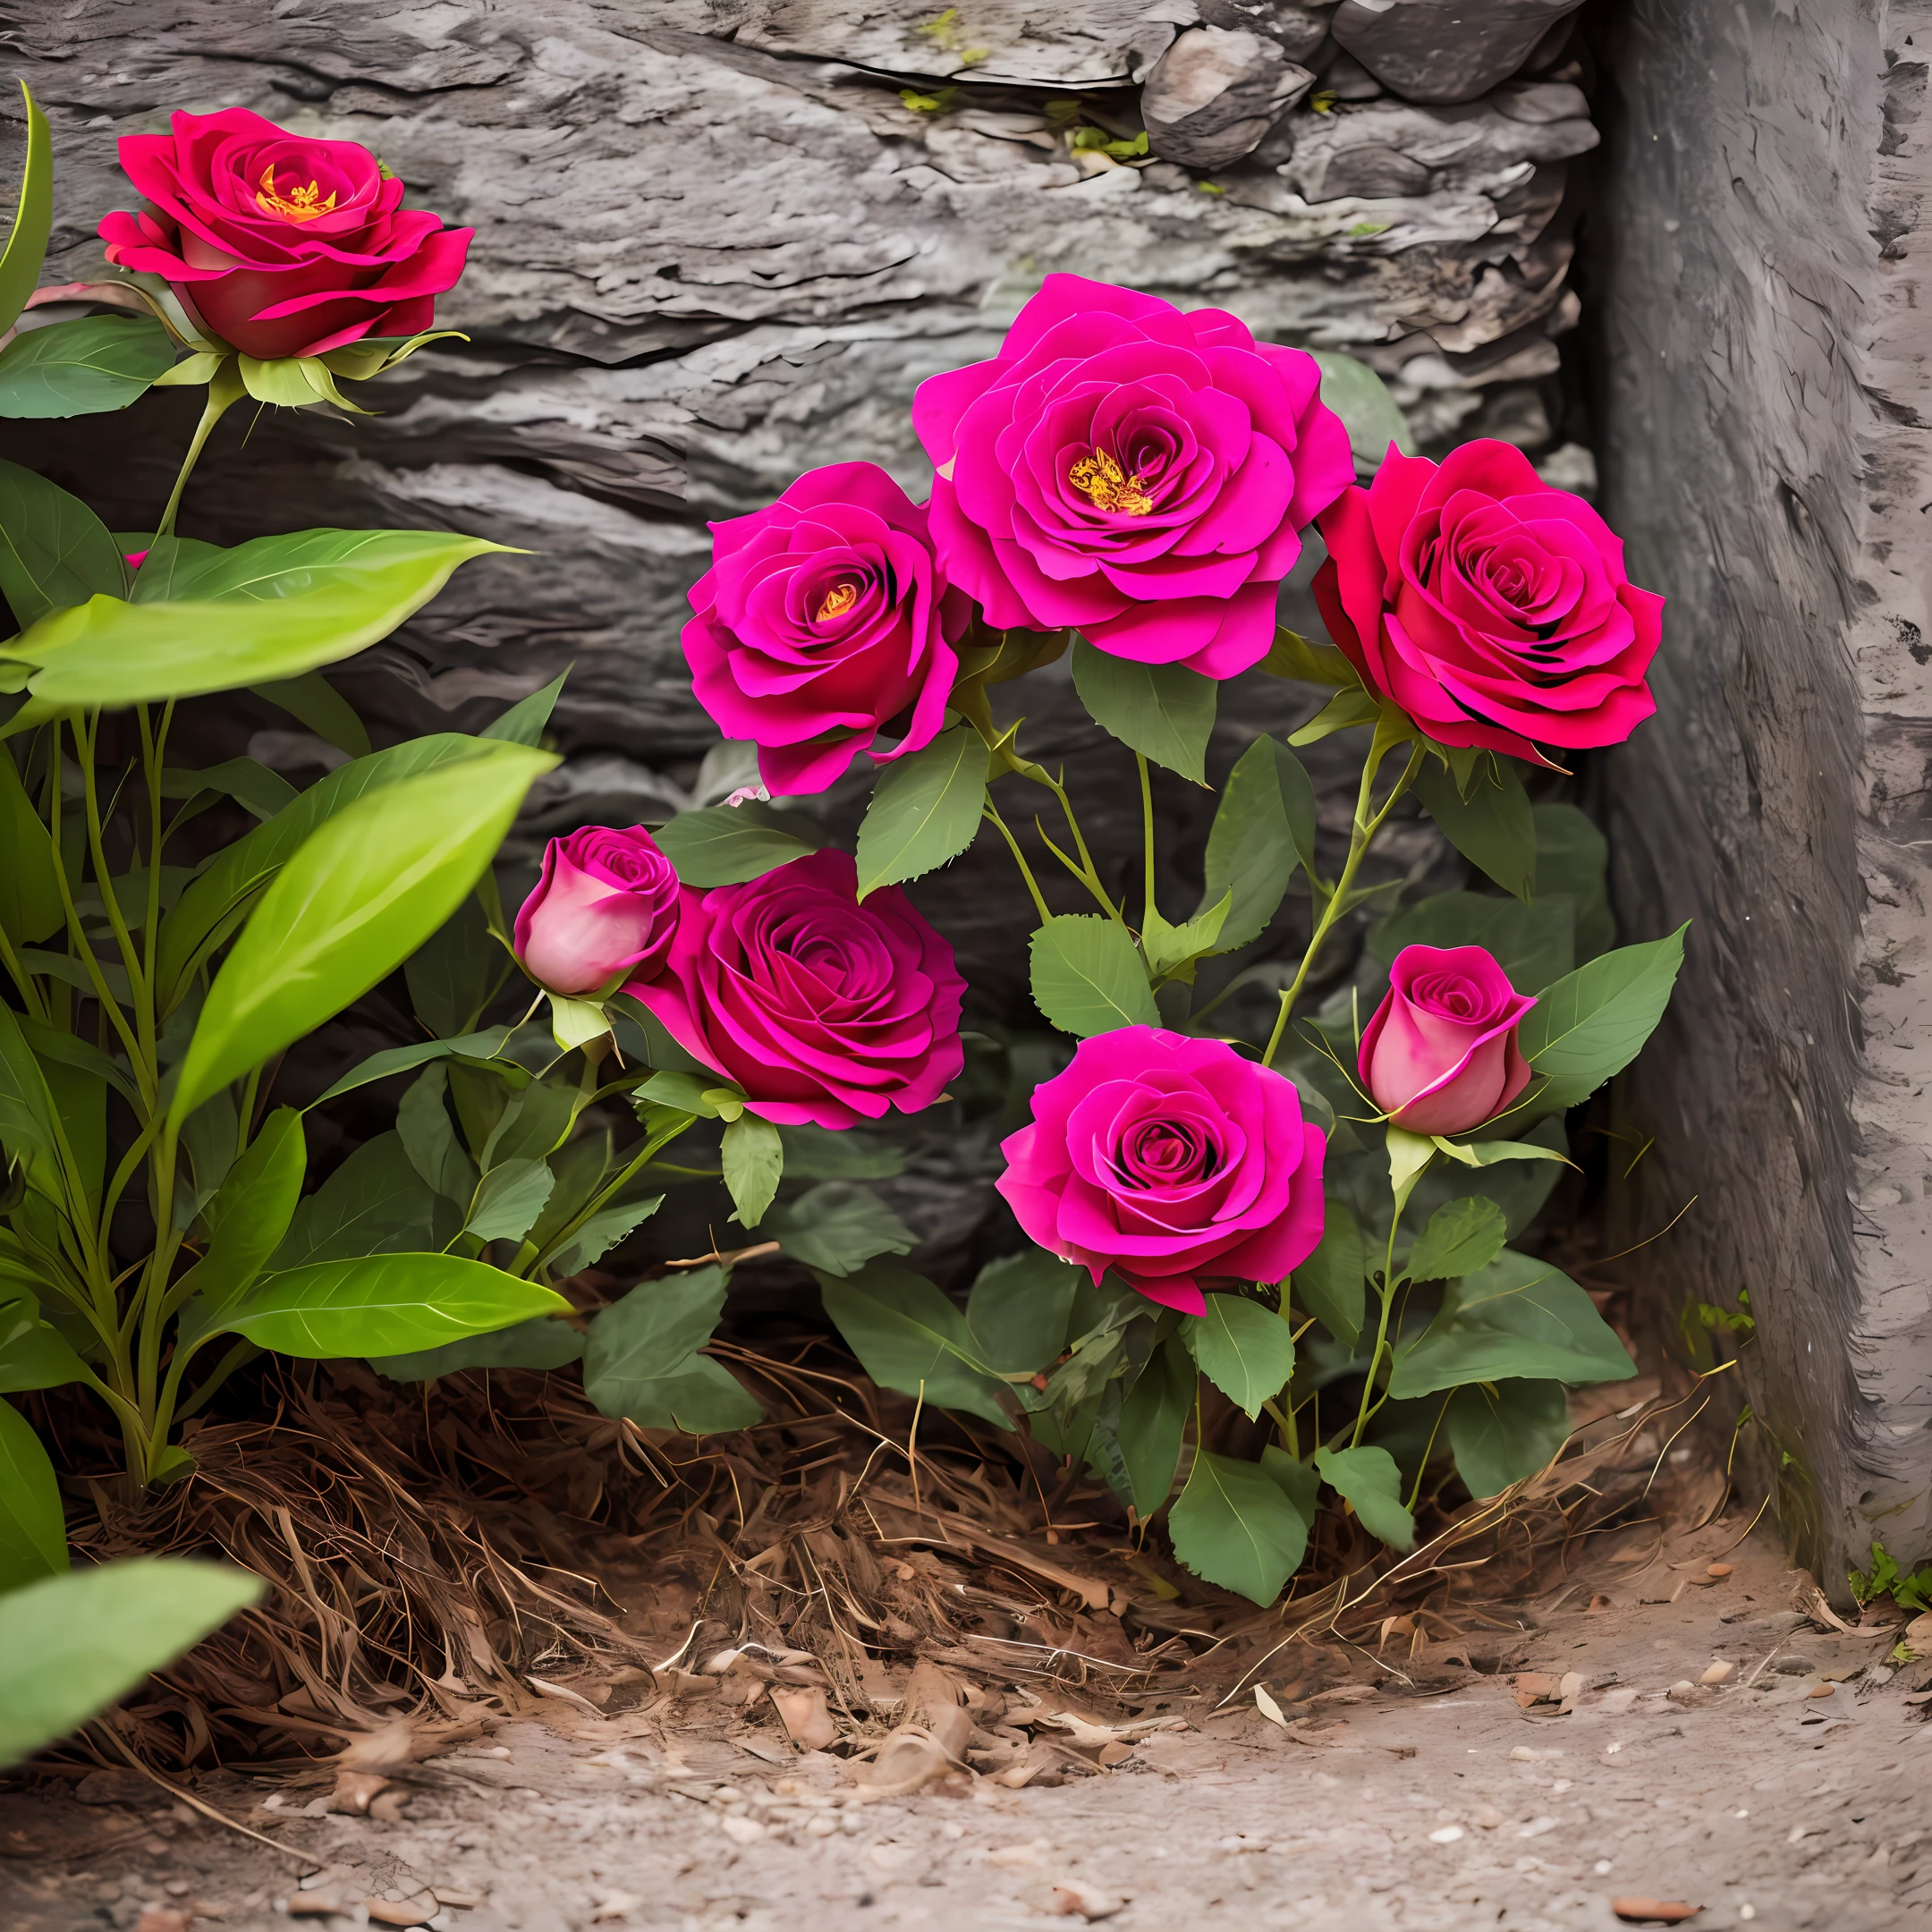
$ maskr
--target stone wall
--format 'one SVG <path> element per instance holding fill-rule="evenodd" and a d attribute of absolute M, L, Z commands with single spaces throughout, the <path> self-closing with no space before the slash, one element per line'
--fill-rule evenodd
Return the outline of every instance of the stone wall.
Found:
<path fill-rule="evenodd" d="M 1931 122 L 1926 101 L 1932 9 L 1924 0 L 1821 0 L 1798 7 L 1634 0 L 1611 18 L 1600 49 L 1609 140 L 1591 261 L 1608 515 L 1629 540 L 1633 575 L 1672 597 L 1654 722 L 1597 767 L 1626 931 L 1644 937 L 1694 918 L 1685 977 L 1664 1030 L 1622 1089 L 1629 1128 L 1657 1138 L 1623 1203 L 1630 1238 L 1654 1232 L 1695 1194 L 1697 1205 L 1645 1260 L 1656 1324 L 1675 1326 L 1687 1306 L 1750 1307 L 1757 1333 L 1716 1402 L 1727 1428 L 1746 1397 L 1761 1424 L 1743 1444 L 1775 1478 L 1787 1533 L 1830 1589 L 1877 1536 L 1903 1560 L 1932 1553 L 1932 1044 L 1927 889 L 1932 843 L 1932 351 Z"/>

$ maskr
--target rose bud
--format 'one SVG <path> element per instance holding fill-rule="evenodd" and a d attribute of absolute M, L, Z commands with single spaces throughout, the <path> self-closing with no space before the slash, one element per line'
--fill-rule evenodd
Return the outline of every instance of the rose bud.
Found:
<path fill-rule="evenodd" d="M 551 992 L 576 997 L 593 992 L 623 975 L 640 979 L 657 970 L 668 951 L 678 924 L 679 884 L 670 861 L 643 826 L 623 830 L 592 826 L 548 843 L 539 881 L 519 911 L 514 925 L 514 953 L 532 979 Z"/>
<path fill-rule="evenodd" d="M 1445 949 L 1411 945 L 1399 953 L 1392 965 L 1390 991 L 1361 1035 L 1359 1072 L 1375 1102 L 1397 1127 L 1422 1135 L 1455 1135 L 1473 1130 L 1508 1106 L 1530 1081 L 1530 1071 L 1517 1044 L 1517 1025 L 1536 1003 L 1533 996 L 1516 992 L 1498 962 L 1480 945 Z"/>

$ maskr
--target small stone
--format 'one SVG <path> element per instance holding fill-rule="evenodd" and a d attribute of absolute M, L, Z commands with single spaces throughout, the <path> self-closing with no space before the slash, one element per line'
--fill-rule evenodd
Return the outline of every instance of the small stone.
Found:
<path fill-rule="evenodd" d="M 719 1821 L 719 1826 L 724 1834 L 734 1843 L 745 1845 L 763 1840 L 767 1835 L 767 1827 L 758 1820 L 735 1811 L 725 1814 Z"/>
<path fill-rule="evenodd" d="M 1449 1844 L 1460 1841 L 1465 1835 L 1462 1826 L 1453 1824 L 1439 1827 L 1428 1834 L 1428 1842 L 1439 1844 Z"/>
<path fill-rule="evenodd" d="M 1718 1659 L 1713 1661 L 1701 1674 L 1699 1682 L 1707 1686 L 1725 1683 L 1734 1674 L 1737 1665 L 1727 1660 Z"/>

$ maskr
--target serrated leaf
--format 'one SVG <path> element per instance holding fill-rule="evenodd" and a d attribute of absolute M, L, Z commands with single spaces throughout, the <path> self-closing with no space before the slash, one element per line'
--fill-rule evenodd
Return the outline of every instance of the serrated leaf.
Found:
<path fill-rule="evenodd" d="M 714 1266 L 642 1284 L 600 1312 L 589 1325 L 584 1357 L 584 1391 L 602 1413 L 614 1417 L 664 1414 L 662 1382 L 691 1371 L 698 1350 L 709 1341 L 722 1312 L 726 1289 L 725 1271 Z"/>
<path fill-rule="evenodd" d="M 1168 1526 L 1177 1558 L 1199 1576 L 1264 1606 L 1272 1605 L 1305 1555 L 1309 1525 L 1283 1487 L 1258 1465 L 1198 1450 L 1186 1486 L 1169 1511 Z"/>
<path fill-rule="evenodd" d="M 1582 1100 L 1635 1058 L 1662 1017 L 1682 964 L 1687 924 L 1665 938 L 1606 953 L 1546 988 L 1519 1027 L 1518 1044 L 1531 1066 L 1548 1084 L 1536 1096 L 1539 1105 L 1563 1108 Z"/>
<path fill-rule="evenodd" d="M 928 746 L 882 766 L 859 832 L 856 849 L 859 899 L 879 887 L 919 878 L 968 850 L 979 826 L 985 801 L 987 756 L 986 742 L 973 725 L 961 723 L 940 733 Z"/>
<path fill-rule="evenodd" d="M 1452 773 L 1428 762 L 1417 775 L 1413 787 L 1434 820 L 1455 849 L 1495 882 L 1521 901 L 1531 898 L 1537 863 L 1536 827 L 1530 803 L 1513 759 L 1497 756 L 1477 767 L 1471 795 L 1464 799 Z"/>
<path fill-rule="evenodd" d="M 874 1260 L 848 1278 L 817 1272 L 826 1312 L 873 1380 L 935 1406 L 963 1410 L 1010 1431 L 1014 1424 L 1001 1399 L 1004 1386 L 979 1361 L 963 1313 L 928 1279 L 891 1263 Z"/>
<path fill-rule="evenodd" d="M 1545 1469 L 1571 1434 L 1566 1394 L 1560 1382 L 1517 1378 L 1462 1386 L 1449 1398 L 1445 1429 L 1459 1475 L 1475 1498 L 1487 1498 Z"/>
<path fill-rule="evenodd" d="M 1414 1546 L 1415 1520 L 1401 1500 L 1402 1473 L 1387 1450 L 1366 1445 L 1344 1449 L 1318 1448 L 1310 1460 L 1324 1479 L 1349 1501 L 1365 1529 L 1394 1549 L 1403 1552 Z"/>
<path fill-rule="evenodd" d="M 565 1279 L 593 1265 L 628 1237 L 663 1204 L 662 1194 L 632 1202 L 609 1205 L 592 1214 L 572 1237 L 547 1258 L 546 1266 L 553 1275 Z"/>
<path fill-rule="evenodd" d="M 1439 1208 L 1431 1216 L 1408 1258 L 1403 1270 L 1411 1279 L 1422 1282 L 1461 1277 L 1487 1266 L 1502 1250 L 1507 1237 L 1507 1224 L 1500 1206 L 1485 1197 L 1464 1197 Z"/>
<path fill-rule="evenodd" d="M 1071 665 L 1076 691 L 1091 718 L 1123 744 L 1198 784 L 1205 784 L 1205 753 L 1215 719 L 1218 686 L 1216 681 L 1176 664 L 1151 665 L 1114 657 L 1077 637 Z"/>
<path fill-rule="evenodd" d="M 1030 1375 L 1051 1367 L 1064 1349 L 1081 1271 L 1045 1250 L 1035 1249 L 990 1263 L 980 1271 L 967 1299 L 966 1321 L 977 1358 L 1000 1375 Z"/>
<path fill-rule="evenodd" d="M 710 807 L 681 814 L 658 829 L 655 838 L 683 884 L 699 889 L 750 881 L 818 849 L 800 835 L 770 823 L 769 814 L 751 803 L 734 807 Z"/>
<path fill-rule="evenodd" d="M 786 1255 L 816 1271 L 840 1275 L 852 1274 L 877 1255 L 909 1253 L 917 1244 L 917 1236 L 893 1210 L 869 1188 L 837 1181 L 824 1182 L 766 1213 L 760 1232 L 777 1241 Z"/>
<path fill-rule="evenodd" d="M 1141 938 L 1148 970 L 1157 976 L 1181 979 L 1191 984 L 1195 962 L 1218 950 L 1219 936 L 1232 905 L 1232 894 L 1225 892 L 1217 902 L 1182 925 L 1171 925 L 1152 904 L 1145 909 Z"/>
<path fill-rule="evenodd" d="M 1200 1371 L 1252 1419 L 1264 1403 L 1285 1386 L 1293 1372 L 1295 1353 L 1292 1330 L 1282 1316 L 1237 1294 L 1218 1292 L 1206 1297 L 1208 1311 L 1202 1318 L 1185 1317 L 1183 1333 Z"/>
<path fill-rule="evenodd" d="M 464 1229 L 479 1241 L 521 1240 L 538 1217 L 554 1187 L 555 1176 L 546 1161 L 539 1157 L 517 1157 L 490 1167 L 478 1183 Z"/>
<path fill-rule="evenodd" d="M 1123 927 L 1097 915 L 1060 915 L 1051 919 L 1033 935 L 1030 945 L 1032 996 L 1042 1014 L 1063 1030 L 1083 1038 L 1131 1025 L 1159 1026 L 1159 1014 L 1141 958 Z"/>
<path fill-rule="evenodd" d="M 1227 894 L 1233 902 L 1216 941 L 1223 951 L 1233 951 L 1257 939 L 1272 921 L 1291 881 L 1298 860 L 1313 878 L 1316 825 L 1315 794 L 1305 768 L 1285 743 L 1265 737 L 1248 747 L 1229 775 L 1208 835 L 1204 867 L 1203 908 Z"/>
<path fill-rule="evenodd" d="M 746 1229 L 757 1228 L 774 1199 L 783 1174 L 784 1149 L 776 1126 L 747 1112 L 725 1127 L 722 1140 L 722 1174 L 740 1222 Z"/>

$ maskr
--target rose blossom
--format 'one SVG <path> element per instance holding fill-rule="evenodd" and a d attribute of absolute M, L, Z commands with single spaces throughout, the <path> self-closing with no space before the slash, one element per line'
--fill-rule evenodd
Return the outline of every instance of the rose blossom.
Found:
<path fill-rule="evenodd" d="M 605 986 L 622 972 L 645 976 L 656 970 L 669 950 L 678 919 L 680 886 L 670 861 L 643 826 L 624 830 L 591 826 L 548 842 L 539 882 L 516 916 L 513 936 L 515 954 L 531 978 L 552 992 L 576 996 Z"/>
<path fill-rule="evenodd" d="M 1391 989 L 1362 1033 L 1358 1070 L 1377 1106 L 1388 1114 L 1394 1125 L 1421 1135 L 1453 1135 L 1471 1131 L 1508 1106 L 1527 1085 L 1531 1074 L 1517 1043 L 1517 1024 L 1536 1004 L 1535 997 L 1516 992 L 1500 963 L 1480 945 L 1445 949 L 1412 945 L 1401 951 L 1391 966 Z"/>
<path fill-rule="evenodd" d="M 1290 1080 L 1243 1058 L 1224 1042 L 1134 1025 L 1083 1040 L 1068 1068 L 1034 1090 L 1034 1121 L 1002 1143 L 1009 1166 L 996 1185 L 1028 1234 L 1039 1246 L 1088 1267 L 1097 1284 L 1110 1267 L 1148 1300 L 1199 1315 L 1207 1312 L 1202 1284 L 1223 1280 L 1281 1281 L 1315 1250 L 1322 1234 L 1324 1134 L 1303 1120 L 1299 1094 Z"/>
<path fill-rule="evenodd" d="M 801 477 L 768 508 L 713 525 L 715 562 L 689 594 L 695 614 L 682 632 L 697 697 L 726 736 L 758 743 L 761 777 L 775 794 L 820 792 L 840 777 L 860 750 L 882 763 L 923 747 L 936 736 L 959 663 L 954 647 L 970 617 L 967 599 L 949 587 L 929 541 L 927 513 L 877 465 L 860 462 L 827 467 Z M 875 750 L 878 731 L 904 713 L 903 737 L 891 750 Z"/>
<path fill-rule="evenodd" d="M 1546 486 L 1519 449 L 1484 439 L 1457 447 L 1439 465 L 1391 450 L 1368 488 L 1349 488 L 1318 520 L 1331 555 L 1315 576 L 1314 591 L 1330 634 L 1371 689 L 1397 704 L 1434 741 L 1454 747 L 1479 747 L 1543 763 L 1537 743 L 1577 749 L 1622 742 L 1656 708 L 1644 678 L 1660 641 L 1663 598 L 1628 582 L 1622 543 L 1580 496 Z"/>
<path fill-rule="evenodd" d="M 847 1128 L 897 1110 L 911 1114 L 938 1100 L 964 1063 L 958 1023 L 964 986 L 949 947 L 896 887 L 878 888 L 860 903 L 852 857 L 828 849 L 788 863 L 750 882 L 701 893 L 684 888 L 679 926 L 663 971 L 624 987 L 645 1004 L 682 1048 L 746 1091 L 750 1111 L 778 1124 Z"/>
<path fill-rule="evenodd" d="M 1185 314 L 1157 297 L 1056 273 L 1018 315 L 996 359 L 928 379 L 915 395 L 912 421 L 938 472 L 931 503 L 933 532 L 951 577 L 979 602 L 994 628 L 1077 629 L 1097 648 L 1149 665 L 1177 662 L 1213 678 L 1228 678 L 1261 660 L 1274 641 L 1277 589 L 1301 550 L 1299 533 L 1353 478 L 1352 456 L 1344 426 L 1318 399 L 1319 368 L 1306 352 L 1259 343 L 1235 317 L 1211 308 Z"/>
<path fill-rule="evenodd" d="M 98 227 L 110 263 L 161 276 L 214 334 L 244 354 L 266 360 L 320 354 L 368 335 L 407 336 L 431 326 L 435 296 L 451 289 L 462 274 L 472 230 L 446 230 L 435 214 L 400 207 L 405 186 L 359 144 L 294 136 L 245 108 L 229 108 L 215 114 L 174 114 L 171 134 L 126 136 L 119 143 L 122 165 L 151 209 L 108 214 Z"/>

